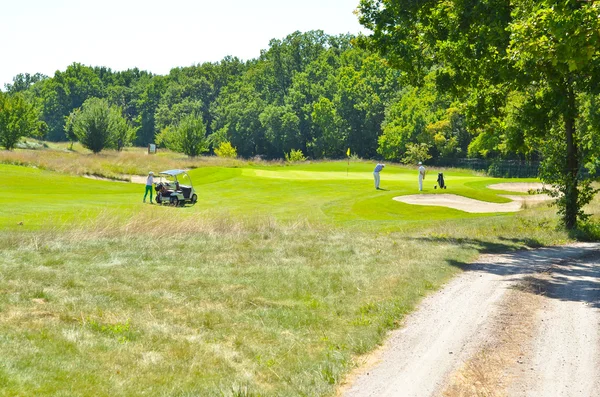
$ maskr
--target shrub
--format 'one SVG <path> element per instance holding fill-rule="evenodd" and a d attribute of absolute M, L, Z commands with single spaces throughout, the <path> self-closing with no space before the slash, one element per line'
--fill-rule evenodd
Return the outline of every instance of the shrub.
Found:
<path fill-rule="evenodd" d="M 405 155 L 402 159 L 403 164 L 415 164 L 419 162 L 424 162 L 432 157 L 429 153 L 430 146 L 425 143 L 416 144 L 408 143 L 406 146 L 406 150 Z"/>
<path fill-rule="evenodd" d="M 297 150 L 293 149 L 289 153 L 285 153 L 285 157 L 286 161 L 290 163 L 297 162 L 305 161 L 307 159 L 306 158 L 301 150 Z"/>
<path fill-rule="evenodd" d="M 237 156 L 237 152 L 236 148 L 233 147 L 229 141 L 224 141 L 226 142 L 221 142 L 218 147 L 214 149 L 215 154 L 219 157 L 228 158 L 236 158 Z"/>
<path fill-rule="evenodd" d="M 156 137 L 156 141 L 159 145 L 167 148 L 173 151 L 183 153 L 191 157 L 195 157 L 208 150 L 208 141 L 205 135 L 206 127 L 201 117 L 193 115 L 188 115 L 181 120 L 177 125 L 165 127 Z"/>

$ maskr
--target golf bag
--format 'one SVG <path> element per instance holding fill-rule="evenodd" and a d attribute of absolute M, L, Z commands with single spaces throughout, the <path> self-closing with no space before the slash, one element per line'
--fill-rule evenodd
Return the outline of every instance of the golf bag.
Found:
<path fill-rule="evenodd" d="M 439 186 L 440 189 L 446 189 L 447 187 L 445 184 L 443 173 L 438 173 L 437 184 L 437 186 L 434 186 L 435 190 Z"/>

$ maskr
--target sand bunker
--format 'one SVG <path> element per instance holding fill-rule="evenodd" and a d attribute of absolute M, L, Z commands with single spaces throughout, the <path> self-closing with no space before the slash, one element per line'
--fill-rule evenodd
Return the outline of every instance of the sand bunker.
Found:
<path fill-rule="evenodd" d="M 521 202 L 514 201 L 509 203 L 493 203 L 481 201 L 453 194 L 421 194 L 417 195 L 411 195 L 394 197 L 394 200 L 405 203 L 414 205 L 437 206 L 447 207 L 471 213 L 484 213 L 507 212 L 515 212 L 520 210 L 522 206 Z"/>
<path fill-rule="evenodd" d="M 536 204 L 547 201 L 553 198 L 546 194 L 524 195 L 499 195 L 513 201 L 509 203 L 496 203 L 486 202 L 452 194 L 420 194 L 395 197 L 394 200 L 405 203 L 415 205 L 438 206 L 447 207 L 471 213 L 517 212 L 529 204 Z M 542 183 L 530 183 L 517 182 L 513 183 L 502 183 L 486 186 L 491 189 L 519 192 L 527 192 L 540 189 L 544 186 Z"/>

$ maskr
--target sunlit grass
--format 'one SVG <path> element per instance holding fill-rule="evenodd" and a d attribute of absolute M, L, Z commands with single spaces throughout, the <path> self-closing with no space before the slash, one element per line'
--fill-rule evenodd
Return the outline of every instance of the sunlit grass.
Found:
<path fill-rule="evenodd" d="M 420 233 L 386 233 L 375 235 L 301 221 L 282 223 L 268 217 L 242 221 L 227 217 L 189 218 L 177 223 L 170 222 L 172 212 L 166 212 L 149 221 L 150 205 L 125 222 L 105 213 L 93 224 L 73 226 L 72 230 L 0 233 L 1 265 L 0 292 L 0 376 L 5 394 L 52 395 L 69 390 L 75 395 L 121 395 L 166 394 L 233 395 L 235 390 L 246 390 L 251 395 L 330 395 L 353 364 L 353 357 L 368 352 L 380 343 L 387 330 L 397 327 L 403 318 L 425 294 L 436 289 L 480 251 L 517 249 L 533 242 L 544 245 L 566 238 L 547 224 L 552 219 L 526 218 L 520 227 L 504 217 L 495 226 L 480 220 L 452 224 L 442 223 Z"/>
<path fill-rule="evenodd" d="M 396 328 L 422 297 L 441 286 L 481 252 L 496 252 L 563 243 L 570 239 L 557 225 L 556 209 L 543 204 L 516 214 L 480 215 L 441 208 L 411 206 L 393 201 L 391 197 L 416 191 L 413 169 L 390 164 L 381 180 L 385 191 L 373 190 L 370 163 L 323 162 L 293 165 L 261 162 L 226 161 L 207 158 L 190 160 L 168 152 L 151 157 L 140 150 L 96 156 L 83 152 L 67 153 L 57 146 L 48 151 L 0 153 L 0 171 L 15 193 L 0 197 L 0 395 L 222 395 L 301 396 L 332 395 L 357 358 L 380 345 L 388 330 Z M 102 176 L 144 173 L 171 168 L 189 168 L 200 199 L 195 207 L 177 208 L 142 205 L 143 185 L 93 180 L 76 176 L 98 172 Z M 445 170 L 450 192 L 491 201 L 505 200 L 484 186 L 499 180 L 457 170 Z M 598 215 L 598 198 L 588 208 Z M 12 162 L 36 167 L 5 165 Z M 428 192 L 436 194 L 429 181 Z"/>

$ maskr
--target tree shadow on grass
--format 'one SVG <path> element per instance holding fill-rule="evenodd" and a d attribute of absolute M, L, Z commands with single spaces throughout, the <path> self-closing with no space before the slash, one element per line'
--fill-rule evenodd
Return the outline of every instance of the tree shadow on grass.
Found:
<path fill-rule="evenodd" d="M 483 254 L 512 252 L 523 249 L 523 246 L 533 248 L 541 247 L 542 243 L 538 240 L 531 238 L 524 238 L 520 239 L 516 238 L 507 238 L 501 237 L 499 238 L 500 242 L 495 242 L 487 241 L 482 239 L 468 238 L 436 237 L 419 237 L 414 240 L 438 243 L 450 243 L 474 249 Z"/>
<path fill-rule="evenodd" d="M 506 238 L 500 237 L 498 242 L 492 242 L 481 239 L 465 238 L 422 237 L 415 240 L 439 243 L 451 243 L 474 249 L 483 254 L 495 254 L 481 256 L 472 264 L 451 259 L 447 260 L 448 264 L 466 271 L 490 273 L 501 276 L 507 281 L 524 281 L 536 286 L 530 292 L 558 300 L 581 302 L 596 308 L 600 308 L 600 243 L 589 243 L 571 246 L 537 248 L 542 246 L 541 242 L 532 238 Z M 522 249 L 523 246 L 537 249 Z"/>

